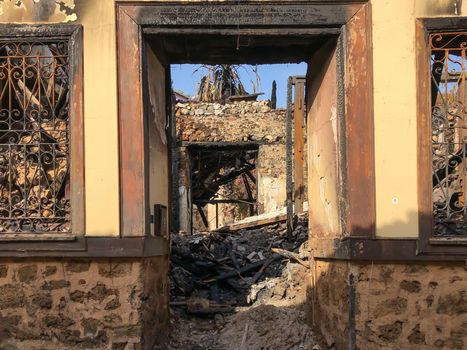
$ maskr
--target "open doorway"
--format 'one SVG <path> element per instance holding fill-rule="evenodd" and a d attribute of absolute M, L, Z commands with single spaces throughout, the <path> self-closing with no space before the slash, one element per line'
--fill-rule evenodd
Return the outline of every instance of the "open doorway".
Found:
<path fill-rule="evenodd" d="M 171 118 L 167 126 L 170 136 L 166 149 L 170 152 L 172 180 L 171 195 L 172 244 L 171 251 L 171 296 L 172 316 L 175 321 L 171 339 L 173 349 L 195 345 L 222 348 L 234 338 L 240 338 L 244 325 L 238 328 L 239 319 L 245 318 L 254 330 L 261 326 L 263 316 L 281 323 L 280 315 L 284 315 L 282 322 L 305 318 L 308 288 L 307 211 L 303 204 L 292 225 L 286 210 L 295 197 L 304 197 L 304 181 L 302 176 L 300 193 L 294 190 L 297 151 L 293 145 L 302 144 L 300 170 L 304 173 L 305 133 L 294 133 L 294 127 L 306 128 L 305 79 L 309 59 L 327 42 L 335 42 L 332 36 L 301 35 L 254 35 L 200 34 L 180 35 L 161 33 L 156 29 L 148 29 L 146 35 L 148 55 L 157 58 L 156 66 L 165 66 L 166 112 Z M 266 64 L 272 71 L 280 72 L 283 77 L 264 92 L 269 98 L 260 98 L 262 91 L 237 88 L 235 94 L 219 93 L 217 99 L 203 100 L 201 85 L 206 82 L 201 78 L 192 89 L 198 93 L 190 93 L 174 86 L 174 67 L 187 64 L 226 69 L 233 66 Z M 298 346 L 312 347 L 321 341 L 318 334 L 304 324 L 300 331 Z M 270 348 L 278 347 L 274 342 L 297 342 L 285 331 L 282 338 L 271 340 Z M 219 333 L 212 337 L 212 331 L 202 331 L 203 327 L 209 328 L 215 322 L 219 328 Z M 152 76 L 148 66 L 148 87 L 157 77 L 157 69 Z M 189 73 L 180 79 L 191 80 L 193 73 Z M 294 123 L 295 114 L 301 118 L 300 123 Z M 149 178 L 149 187 L 158 183 Z M 301 71 L 294 70 L 296 64 L 301 66 Z M 249 343 L 261 341 L 252 337 Z M 192 333 L 199 333 L 199 339 L 193 337 Z M 297 142 L 297 135 L 303 139 Z"/>
<path fill-rule="evenodd" d="M 306 164 L 303 160 L 305 154 L 306 116 L 304 112 L 304 77 L 301 90 L 294 89 L 293 94 L 297 96 L 297 101 L 291 99 L 288 93 L 290 76 L 295 75 L 305 76 L 307 64 L 294 64 L 257 65 L 235 64 L 203 65 L 185 64 L 171 66 L 175 127 L 172 149 L 174 162 L 173 169 L 173 230 L 190 233 L 246 225 L 245 218 L 251 224 L 280 216 L 284 220 L 286 203 L 306 198 L 304 179 Z M 298 196 L 289 190 L 289 183 L 299 185 Z M 304 207 L 297 204 L 298 213 L 302 212 Z M 302 174 L 300 182 L 295 180 L 298 174 Z M 292 142 L 298 138 L 302 142 Z M 288 158 L 292 160 L 290 168 Z"/>

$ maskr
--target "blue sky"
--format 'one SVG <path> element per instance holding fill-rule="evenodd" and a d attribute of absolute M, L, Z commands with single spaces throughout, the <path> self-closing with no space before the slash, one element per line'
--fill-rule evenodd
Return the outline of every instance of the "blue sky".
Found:
<path fill-rule="evenodd" d="M 304 62 L 299 64 L 284 64 L 258 65 L 258 74 L 260 78 L 260 85 L 257 91 L 265 93 L 258 99 L 270 99 L 272 81 L 276 79 L 277 87 L 277 107 L 286 107 L 287 80 L 289 76 L 300 75 L 306 75 L 307 66 Z M 171 71 L 173 88 L 192 96 L 194 95 L 201 77 L 207 72 L 202 69 L 195 73 L 193 73 L 200 65 L 184 64 L 182 65 L 171 65 Z M 245 87 L 248 92 L 252 93 L 253 90 L 251 81 L 257 79 L 250 69 L 239 69 L 240 76 Z"/>

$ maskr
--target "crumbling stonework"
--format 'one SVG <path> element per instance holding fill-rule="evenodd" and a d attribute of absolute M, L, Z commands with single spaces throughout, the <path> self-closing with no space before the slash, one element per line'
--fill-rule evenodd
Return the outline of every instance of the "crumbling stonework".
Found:
<path fill-rule="evenodd" d="M 168 282 L 164 271 L 168 269 L 166 256 L 141 260 L 100 259 L 96 260 L 62 260 L 56 259 L 23 261 L 19 260 L 0 260 L 0 349 L 151 349 L 153 342 L 163 342 L 168 318 Z"/>
<path fill-rule="evenodd" d="M 257 175 L 257 201 L 259 214 L 275 211 L 285 206 L 286 192 L 286 109 L 271 109 L 268 105 L 269 101 L 241 101 L 225 104 L 200 102 L 176 103 L 176 130 L 178 146 L 178 189 L 177 193 L 179 206 L 178 211 L 175 215 L 178 219 L 179 230 L 189 231 L 191 216 L 189 212 L 190 200 L 190 182 L 188 150 L 186 148 L 186 143 L 221 144 L 250 143 L 258 146 Z M 220 225 L 231 223 L 236 206 L 231 204 L 219 204 L 218 211 L 221 215 L 219 219 Z M 216 223 L 212 218 L 216 210 L 214 205 L 207 205 L 206 211 L 211 225 Z M 204 227 L 195 209 L 192 222 L 194 227 Z M 244 211 L 249 212 L 246 206 Z"/>
<path fill-rule="evenodd" d="M 210 103 L 177 103 L 176 108 L 176 118 L 177 140 L 189 142 L 253 142 L 270 143 L 285 142 L 286 128 L 286 111 L 282 109 L 275 110 L 270 108 L 267 100 L 263 101 L 244 101 L 226 104 Z"/>
<path fill-rule="evenodd" d="M 316 261 L 316 269 L 314 295 L 315 320 L 320 326 L 329 343 L 335 342 L 338 349 L 347 348 L 349 333 L 349 295 L 351 275 L 354 279 L 355 297 L 356 344 L 358 349 L 464 349 L 467 345 L 467 290 L 466 267 L 460 263 L 402 264 L 361 264 L 345 262 L 330 262 Z"/>

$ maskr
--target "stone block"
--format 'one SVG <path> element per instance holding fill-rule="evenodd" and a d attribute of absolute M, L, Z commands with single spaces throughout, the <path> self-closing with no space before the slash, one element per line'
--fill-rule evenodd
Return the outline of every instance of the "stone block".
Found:
<path fill-rule="evenodd" d="M 70 286 L 70 282 L 66 280 L 54 280 L 52 281 L 48 281 L 44 282 L 42 286 L 40 287 L 44 290 L 56 290 L 66 288 Z"/>
<path fill-rule="evenodd" d="M 70 261 L 65 264 L 65 268 L 67 272 L 72 273 L 80 273 L 88 271 L 90 267 L 90 262 L 88 261 L 79 260 L 77 261 Z"/>
<path fill-rule="evenodd" d="M 446 295 L 440 296 L 437 307 L 436 311 L 438 314 L 457 315 L 467 314 L 467 305 L 466 290 L 461 291 L 457 292 Z"/>
<path fill-rule="evenodd" d="M 131 265 L 132 264 L 123 262 L 124 263 L 117 263 L 110 262 L 106 263 L 100 263 L 98 266 L 98 271 L 99 275 L 109 278 L 122 277 L 126 276 L 130 274 L 131 274 Z"/>
<path fill-rule="evenodd" d="M 404 280 L 400 282 L 400 288 L 410 293 L 419 293 L 421 290 L 421 283 L 418 281 L 412 281 Z"/>
<path fill-rule="evenodd" d="M 22 284 L 7 284 L 5 285 L 0 285 L 0 309 L 19 308 L 25 306 L 25 295 Z"/>
<path fill-rule="evenodd" d="M 33 281 L 37 278 L 37 272 L 38 270 L 37 265 L 27 265 L 19 268 L 17 272 L 18 273 L 18 277 L 20 282 L 29 283 Z"/>

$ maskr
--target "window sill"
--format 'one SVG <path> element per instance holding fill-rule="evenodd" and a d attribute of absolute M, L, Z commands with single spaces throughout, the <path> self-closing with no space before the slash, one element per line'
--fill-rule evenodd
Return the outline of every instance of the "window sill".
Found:
<path fill-rule="evenodd" d="M 443 245 L 457 245 L 455 246 L 463 245 L 467 245 L 467 237 L 434 237 L 429 239 L 429 243 L 432 245 L 442 246 Z"/>
<path fill-rule="evenodd" d="M 0 234 L 0 243 L 5 242 L 43 242 L 41 241 L 47 242 L 54 241 L 52 242 L 60 241 L 64 241 L 68 242 L 72 241 L 76 241 L 77 237 L 76 235 L 67 233 L 51 233 L 43 234 L 21 233 L 17 233 L 13 234 Z"/>
<path fill-rule="evenodd" d="M 345 239 L 331 238 L 310 238 L 309 244 L 312 250 L 312 254 L 316 259 L 331 260 L 366 261 L 386 261 L 417 262 L 440 262 L 444 261 L 455 262 L 465 262 L 466 256 L 466 247 L 462 246 L 448 247 L 432 247 L 439 248 L 440 252 L 436 251 L 432 252 L 420 251 L 419 246 L 419 240 L 415 238 L 372 239 L 364 238 L 354 238 L 350 237 Z"/>
<path fill-rule="evenodd" d="M 66 241 L 53 240 L 47 241 L 42 240 L 38 241 L 25 240 L 21 241 L 10 241 L 0 240 L 0 257 L 26 258 L 37 257 L 90 258 L 137 258 L 159 256 L 165 256 L 169 254 L 169 241 L 161 237 L 133 237 L 129 238 L 111 237 L 89 237 L 75 235 L 74 240 Z"/>

